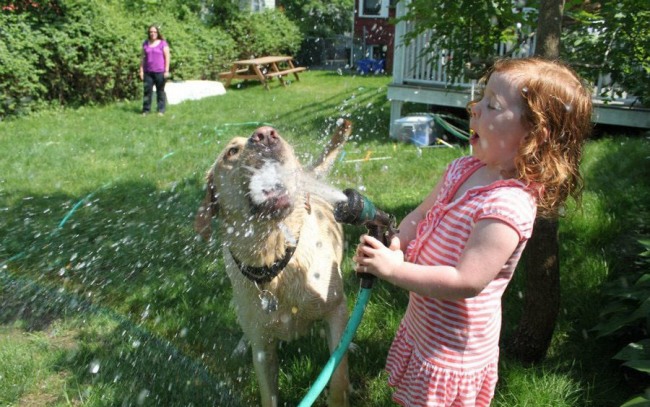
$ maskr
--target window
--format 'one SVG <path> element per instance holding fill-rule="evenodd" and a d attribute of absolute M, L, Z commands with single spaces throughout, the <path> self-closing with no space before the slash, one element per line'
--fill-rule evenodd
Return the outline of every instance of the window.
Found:
<path fill-rule="evenodd" d="M 359 16 L 364 17 L 377 17 L 388 18 L 388 11 L 390 0 L 359 0 L 359 4 L 360 8 Z"/>

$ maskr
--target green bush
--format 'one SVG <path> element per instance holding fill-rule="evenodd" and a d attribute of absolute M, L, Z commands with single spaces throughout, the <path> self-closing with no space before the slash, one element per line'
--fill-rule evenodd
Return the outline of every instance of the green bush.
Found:
<path fill-rule="evenodd" d="M 44 74 L 44 67 L 40 65 L 39 61 L 44 59 L 44 45 L 46 41 L 44 36 L 31 28 L 30 23 L 25 15 L 8 15 L 0 14 L 0 118 L 8 114 L 16 114 L 29 113 L 33 107 L 43 100 L 43 95 L 46 90 L 45 86 L 39 81 L 39 77 Z"/>
<path fill-rule="evenodd" d="M 47 99 L 61 104 L 76 105 L 99 103 L 134 97 L 136 88 L 138 55 L 134 49 L 138 39 L 131 21 L 100 1 L 66 0 L 62 15 L 50 24 L 44 24 L 39 29 L 49 40 L 46 45 L 48 50 L 47 60 L 43 61 L 45 73 L 41 80 L 47 91 Z"/>
<path fill-rule="evenodd" d="M 269 55 L 280 55 L 284 54 L 295 55 L 300 47 L 303 37 L 298 27 L 281 12 L 276 10 L 267 10 L 261 13 L 245 13 L 238 16 L 229 27 L 229 32 L 237 43 L 240 58 L 245 59 Z"/>
<path fill-rule="evenodd" d="M 650 375 L 650 275 L 648 271 L 650 264 L 650 239 L 639 240 L 645 250 L 640 254 L 639 259 L 636 263 L 640 269 L 640 276 L 635 274 L 621 278 L 604 286 L 604 293 L 610 301 L 601 313 L 602 322 L 594 328 L 600 338 L 606 338 L 610 340 L 618 336 L 622 336 L 633 341 L 628 344 L 615 355 L 613 359 L 624 361 L 623 366 L 638 371 L 640 375 Z M 650 404 L 650 387 L 645 387 L 645 393 L 636 396 L 623 405 L 624 407 L 641 406 Z"/>

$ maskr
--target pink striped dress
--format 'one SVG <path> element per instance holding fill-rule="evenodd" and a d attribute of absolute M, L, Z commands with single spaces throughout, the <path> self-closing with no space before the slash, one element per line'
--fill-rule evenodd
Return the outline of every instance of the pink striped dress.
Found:
<path fill-rule="evenodd" d="M 536 201 L 533 194 L 522 182 L 512 179 L 497 181 L 487 186 L 470 189 L 457 200 L 452 201 L 456 192 L 468 177 L 484 164 L 474 157 L 462 157 L 451 163 L 445 173 L 438 199 L 417 228 L 416 238 L 409 243 L 406 253 L 407 261 L 420 264 L 456 266 L 474 225 L 482 219 L 498 219 L 511 226 L 520 236 L 517 248 L 494 280 L 476 297 L 459 300 L 440 300 L 411 293 L 408 307 L 387 357 L 386 369 L 389 374 L 388 383 L 395 388 L 392 399 L 403 406 L 488 406 L 493 396 L 498 376 L 497 371 L 499 350 L 498 346 L 501 324 L 501 299 L 527 241 L 531 234 L 536 213 Z"/>

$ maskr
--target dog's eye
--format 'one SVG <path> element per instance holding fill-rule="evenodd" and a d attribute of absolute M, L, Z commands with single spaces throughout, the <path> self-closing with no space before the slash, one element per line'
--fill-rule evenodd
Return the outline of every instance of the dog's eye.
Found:
<path fill-rule="evenodd" d="M 231 157 L 239 153 L 239 148 L 237 147 L 233 147 L 228 150 L 227 155 L 229 157 Z"/>

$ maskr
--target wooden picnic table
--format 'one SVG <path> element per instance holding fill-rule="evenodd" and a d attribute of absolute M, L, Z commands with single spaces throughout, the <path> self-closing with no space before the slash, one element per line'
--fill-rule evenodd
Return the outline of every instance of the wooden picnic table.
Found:
<path fill-rule="evenodd" d="M 296 80 L 299 81 L 298 73 L 306 70 L 306 67 L 296 67 L 293 63 L 293 57 L 289 56 L 266 56 L 264 57 L 234 61 L 230 71 L 220 73 L 219 77 L 225 79 L 225 87 L 229 87 L 232 79 L 251 80 L 255 80 L 260 81 L 269 91 L 268 81 L 275 77 L 278 78 L 283 87 L 287 85 L 283 77 L 293 73 Z"/>

